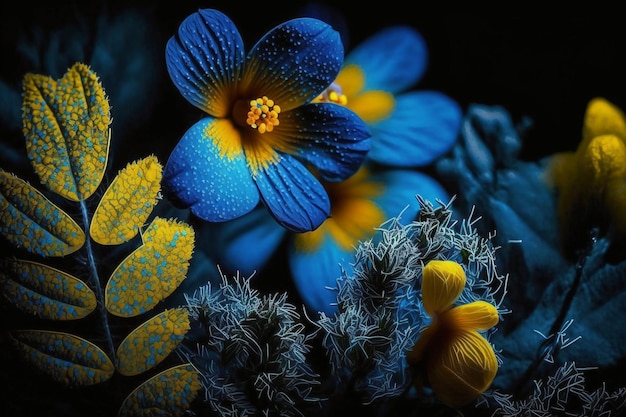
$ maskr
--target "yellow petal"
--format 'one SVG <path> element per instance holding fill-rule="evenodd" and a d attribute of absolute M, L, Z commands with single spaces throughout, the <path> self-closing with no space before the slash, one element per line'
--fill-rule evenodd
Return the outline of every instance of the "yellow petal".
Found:
<path fill-rule="evenodd" d="M 438 398 L 444 403 L 452 407 L 459 407 L 468 404 L 474 400 L 490 386 L 498 370 L 498 362 L 492 347 L 488 341 L 476 332 L 470 331 L 460 331 L 447 346 L 442 346 L 439 350 L 433 349 L 427 368 L 429 382 Z"/>
<path fill-rule="evenodd" d="M 461 265 L 456 262 L 448 260 L 433 260 L 424 265 L 422 276 L 422 298 L 425 311 L 432 317 L 447 310 L 456 300 L 460 295 L 465 285 L 466 279 L 465 273 Z"/>
<path fill-rule="evenodd" d="M 607 100 L 603 98 L 594 98 L 589 103 L 586 110 L 584 121 L 583 134 L 583 138 L 579 146 L 584 149 L 594 137 L 607 134 L 613 134 L 617 136 L 622 140 L 626 140 L 626 122 L 624 114 L 619 108 L 615 106 Z"/>
<path fill-rule="evenodd" d="M 371 125 L 381 121 L 387 119 L 393 111 L 395 107 L 395 97 L 390 93 L 383 91 L 373 90 L 375 91 L 368 91 L 349 98 L 348 100 L 347 107 L 353 111 L 366 123 Z"/>
<path fill-rule="evenodd" d="M 499 315 L 497 309 L 490 303 L 483 301 L 476 301 L 471 303 L 456 307 L 448 311 L 441 319 L 453 325 L 457 329 L 472 331 L 477 330 L 487 330 L 496 325 L 499 320 Z"/>
<path fill-rule="evenodd" d="M 348 97 L 348 104 L 351 98 L 357 94 L 362 90 L 365 83 L 365 76 L 363 71 L 358 65 L 351 64 L 343 67 L 339 73 L 335 81 L 341 88 L 342 92 Z"/>
<path fill-rule="evenodd" d="M 618 178 L 623 178 L 626 173 L 626 145 L 616 135 L 601 135 L 593 138 L 585 149 L 580 151 L 579 162 L 579 167 L 581 174 L 579 177 L 580 183 L 575 186 L 585 189 L 591 197 L 601 198 L 608 182 Z"/>

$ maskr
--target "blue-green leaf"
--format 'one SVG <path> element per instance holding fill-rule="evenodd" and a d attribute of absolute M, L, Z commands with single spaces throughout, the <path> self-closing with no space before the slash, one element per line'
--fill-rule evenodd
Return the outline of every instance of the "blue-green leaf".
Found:
<path fill-rule="evenodd" d="M 182 415 L 187 410 L 199 391 L 202 387 L 198 371 L 190 364 L 182 364 L 159 373 L 136 388 L 125 400 L 120 408 L 118 417 L 136 417 L 161 416 L 173 417 Z"/>
<path fill-rule="evenodd" d="M 74 335 L 60 332 L 41 330 L 19 330 L 8 334 L 18 354 L 26 361 L 54 380 L 67 386 L 76 387 L 95 385 L 106 381 L 112 377 L 115 371 L 113 363 L 106 353 L 93 343 Z"/>
<path fill-rule="evenodd" d="M 85 64 L 75 63 L 60 80 L 56 81 L 46 75 L 28 74 L 23 79 L 23 133 L 25 137 L 28 156 L 34 169 L 43 183 L 52 191 L 72 201 L 81 201 L 91 196 L 99 186 L 105 172 L 108 155 L 110 133 L 109 126 L 111 122 L 109 104 L 102 86 L 96 74 Z"/>
<path fill-rule="evenodd" d="M 75 252 L 85 243 L 85 234 L 78 224 L 66 213 L 49 200 L 34 187 L 16 176 L 0 169 L 0 231 L 15 247 L 24 247 L 27 251 L 43 256 L 63 256 Z"/>
<path fill-rule="evenodd" d="M 3 270 L 0 274 L 0 287 L 5 298 L 19 309 L 43 319 L 56 320 L 73 320 L 82 318 L 87 316 L 96 308 L 97 302 L 95 294 L 84 282 L 60 270 L 32 261 L 14 259 L 2 262 Z"/>

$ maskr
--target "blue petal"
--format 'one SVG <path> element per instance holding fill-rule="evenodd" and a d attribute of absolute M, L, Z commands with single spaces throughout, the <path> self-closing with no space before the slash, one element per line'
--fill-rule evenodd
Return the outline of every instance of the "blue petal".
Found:
<path fill-rule="evenodd" d="M 367 156 L 377 162 L 391 166 L 402 167 L 417 167 L 429 164 L 452 148 L 458 139 L 459 131 L 463 115 L 460 106 L 453 100 L 444 94 L 434 91 L 422 91 L 402 94 L 396 97 L 397 103 L 395 110 L 389 118 L 377 124 L 370 127 L 372 134 L 372 148 Z"/>
<path fill-rule="evenodd" d="M 393 93 L 403 91 L 416 84 L 421 78 L 427 66 L 428 56 L 427 46 L 422 36 L 410 26 L 394 26 L 383 29 L 359 44 L 346 57 L 344 65 L 355 64 L 363 69 L 365 76 L 365 83 L 364 90 L 381 90 Z"/>
<path fill-rule="evenodd" d="M 303 106 L 287 113 L 281 114 L 281 128 L 289 132 L 290 140 L 295 140 L 301 148 L 297 156 L 314 165 L 324 180 L 331 181 L 339 181 L 347 178 L 356 172 L 363 162 L 370 148 L 370 134 L 367 126 L 356 114 L 345 107 L 329 103 L 317 103 Z"/>
<path fill-rule="evenodd" d="M 233 84 L 238 80 L 244 60 L 245 53 L 242 39 L 234 24 L 227 16 L 216 10 L 204 9 L 190 15 L 180 25 L 177 36 L 171 37 L 166 46 L 166 62 L 168 71 L 173 82 L 180 92 L 190 103 L 211 115 L 217 117 L 224 117 L 231 109 L 223 106 L 225 93 L 224 89 Z"/>
<path fill-rule="evenodd" d="M 312 100 L 320 94 L 333 82 L 342 66 L 344 51 L 340 36 L 331 26 L 319 20 L 310 18 L 297 18 L 279 25 L 266 34 L 251 50 L 248 55 L 250 61 L 246 65 L 246 74 L 243 78 L 253 83 L 251 89 L 269 97 L 285 111 L 292 109 Z"/>
<path fill-rule="evenodd" d="M 385 193 L 373 199 L 385 214 L 385 218 L 387 219 L 401 215 L 402 219 L 407 223 L 413 220 L 417 214 L 419 209 L 419 204 L 416 196 L 418 194 L 427 200 L 435 203 L 436 200 L 440 200 L 446 203 L 450 200 L 450 196 L 443 186 L 434 178 L 424 173 L 412 170 L 386 170 L 372 173 L 371 181 L 385 184 Z"/>
<path fill-rule="evenodd" d="M 170 155 L 164 169 L 163 182 L 164 194 L 178 207 L 189 207 L 193 214 L 205 220 L 215 222 L 226 221 L 240 216 L 252 210 L 260 201 L 259 193 L 249 173 L 243 151 L 229 159 L 220 155 L 220 151 L 212 138 L 206 136 L 207 127 L 220 122 L 214 118 L 204 118 L 192 126 L 184 135 Z"/>
<path fill-rule="evenodd" d="M 340 12 L 332 6 L 316 2 L 308 2 L 300 8 L 297 14 L 300 16 L 304 16 L 318 19 L 328 23 L 340 33 L 344 48 L 347 48 L 350 43 L 349 38 L 349 25 L 344 14 Z"/>
<path fill-rule="evenodd" d="M 333 290 L 337 285 L 337 280 L 341 275 L 342 267 L 347 273 L 352 274 L 351 264 L 354 260 L 353 253 L 341 250 L 331 237 L 326 236 L 319 250 L 307 253 L 297 251 L 293 244 L 289 245 L 288 257 L 293 281 L 299 294 L 308 310 L 315 313 L 322 312 L 332 316 L 337 310 L 337 291 Z"/>
<path fill-rule="evenodd" d="M 254 178 L 261 193 L 261 196 L 269 211 L 279 224 L 292 231 L 303 232 L 315 230 L 330 214 L 330 202 L 326 191 L 319 181 L 298 161 L 292 156 L 285 154 L 281 158 L 280 162 L 259 171 L 258 175 Z"/>
<path fill-rule="evenodd" d="M 251 276 L 254 272 L 262 270 L 278 247 L 287 231 L 284 227 L 280 226 L 262 205 L 243 216 L 227 222 L 210 224 L 205 229 L 200 231 L 199 244 L 206 248 L 218 265 L 230 273 L 238 271 L 245 276 Z"/>

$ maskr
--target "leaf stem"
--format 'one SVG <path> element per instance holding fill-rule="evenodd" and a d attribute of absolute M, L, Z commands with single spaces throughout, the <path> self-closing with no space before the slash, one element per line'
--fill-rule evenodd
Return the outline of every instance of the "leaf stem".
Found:
<path fill-rule="evenodd" d="M 105 306 L 103 293 L 98 272 L 90 238 L 89 237 L 90 217 L 84 200 L 80 200 L 80 204 L 86 238 L 86 247 L 88 262 L 90 270 L 90 276 L 93 281 L 92 286 L 96 294 L 103 331 L 105 332 L 106 341 L 110 357 L 115 364 L 115 349 L 108 321 L 108 313 Z"/>

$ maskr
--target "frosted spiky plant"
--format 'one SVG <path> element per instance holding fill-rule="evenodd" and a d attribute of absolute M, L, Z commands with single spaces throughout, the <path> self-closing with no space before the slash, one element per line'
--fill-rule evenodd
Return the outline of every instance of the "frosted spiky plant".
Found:
<path fill-rule="evenodd" d="M 310 395 L 314 386 L 318 384 L 317 377 L 307 362 L 309 336 L 305 332 L 305 328 L 295 307 L 287 302 L 287 293 L 262 295 L 250 286 L 250 278 L 243 278 L 238 275 L 229 279 L 222 274 L 222 286 L 218 289 L 212 289 L 209 283 L 186 297 L 192 326 L 200 326 L 195 352 L 192 348 L 181 349 L 180 353 L 190 361 L 201 372 L 205 403 L 222 416 L 247 416 L 252 415 L 275 416 L 302 416 L 300 409 L 320 400 Z"/>
<path fill-rule="evenodd" d="M 422 331 L 429 323 L 430 319 L 424 310 L 419 289 L 422 269 L 425 264 L 436 259 L 455 261 L 462 265 L 467 275 L 467 282 L 458 301 L 465 303 L 481 300 L 494 305 L 500 315 L 509 313 L 503 306 L 503 299 L 506 293 L 506 277 L 498 274 L 495 265 L 495 248 L 489 239 L 479 236 L 473 226 L 475 220 L 470 217 L 459 224 L 453 220 L 450 205 L 439 202 L 439 208 L 418 196 L 420 211 L 416 219 L 407 225 L 403 225 L 398 218 L 392 218 L 382 225 L 374 239 L 360 243 L 356 249 L 353 275 L 344 272 L 337 282 L 338 313 L 331 317 L 321 313 L 317 323 L 323 334 L 323 345 L 327 351 L 336 385 L 334 396 L 340 396 L 348 392 L 355 394 L 364 405 L 381 399 L 394 397 L 408 390 L 414 374 L 406 361 L 406 353 L 414 346 Z M 492 330 L 483 335 L 488 339 Z"/>
<path fill-rule="evenodd" d="M 600 387 L 594 390 L 585 386 L 586 382 L 584 372 L 589 370 L 578 368 L 574 362 L 566 362 L 556 370 L 554 374 L 543 380 L 535 380 L 535 390 L 527 397 L 522 399 L 514 399 L 512 395 L 502 393 L 495 391 L 489 395 L 496 405 L 492 416 L 511 417 L 522 417 L 526 416 L 541 417 L 566 416 L 605 417 L 616 415 L 623 415 L 626 411 L 626 388 L 622 387 L 614 391 L 607 390 L 604 384 Z"/>

